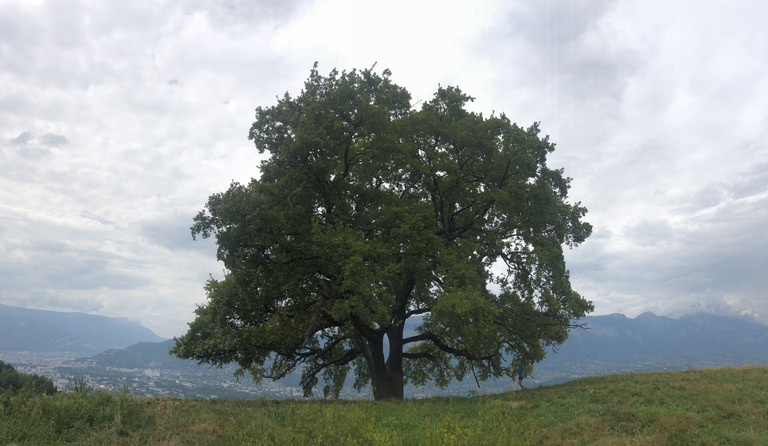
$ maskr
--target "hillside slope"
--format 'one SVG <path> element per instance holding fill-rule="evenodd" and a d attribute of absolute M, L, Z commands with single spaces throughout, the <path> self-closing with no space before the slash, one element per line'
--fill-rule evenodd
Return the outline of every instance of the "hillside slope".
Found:
<path fill-rule="evenodd" d="M 0 412 L 0 444 L 61 444 L 65 443 L 130 445 L 149 444 L 314 444 L 355 445 L 468 444 L 533 445 L 624 444 L 658 445 L 768 444 L 768 367 L 744 367 L 593 377 L 558 385 L 490 396 L 378 402 L 268 400 L 224 401 L 135 398 L 124 394 L 98 394 L 59 393 L 51 397 L 32 398 L 0 393 L 5 410 Z"/>

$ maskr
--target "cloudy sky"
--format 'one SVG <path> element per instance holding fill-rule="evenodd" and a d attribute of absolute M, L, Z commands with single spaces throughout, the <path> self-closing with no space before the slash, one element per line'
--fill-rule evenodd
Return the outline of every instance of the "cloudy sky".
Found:
<path fill-rule="evenodd" d="M 258 175 L 259 154 L 246 136 L 257 106 L 270 106 L 286 91 L 297 95 L 316 60 L 322 74 L 336 68 L 390 68 L 395 82 L 409 90 L 415 100 L 429 99 L 439 85 L 457 85 L 477 99 L 471 108 L 484 113 L 503 112 L 522 126 L 536 121 L 558 146 L 548 162 L 573 178 L 571 200 L 583 202 L 596 232 L 582 245 L 566 254 L 575 288 L 595 303 L 595 314 L 621 312 L 633 317 L 645 311 L 671 316 L 704 311 L 750 315 L 768 324 L 768 26 L 768 5 L 763 0 L 730 2 L 714 1 L 410 1 L 366 2 L 350 0 L 35 1 L 0 0 L 0 303 L 42 309 L 75 311 L 130 318 L 167 337 L 183 334 L 197 304 L 206 301 L 202 287 L 209 275 L 222 276 L 212 240 L 192 241 L 188 226 L 211 194 Z"/>

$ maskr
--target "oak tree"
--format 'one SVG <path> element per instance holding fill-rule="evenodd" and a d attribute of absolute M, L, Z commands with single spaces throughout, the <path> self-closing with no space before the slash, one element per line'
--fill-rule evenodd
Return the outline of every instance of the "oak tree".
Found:
<path fill-rule="evenodd" d="M 217 365 L 235 362 L 256 379 L 278 379 L 300 370 L 305 394 L 310 394 L 322 376 L 325 396 L 338 395 L 350 371 L 358 389 L 370 383 L 375 399 L 403 398 L 404 383 L 420 385 L 432 380 L 439 386 L 471 376 L 478 381 L 514 374 L 509 362 L 521 360 L 529 364 L 543 359 L 548 347 L 564 342 L 575 320 L 592 310 L 592 304 L 572 289 L 562 250 L 580 244 L 591 234 L 591 226 L 582 220 L 587 209 L 567 201 L 570 179 L 545 164 L 555 145 L 541 135 L 537 122 L 525 129 L 511 122 L 504 114 L 486 116 L 466 110 L 471 98 L 456 87 L 439 87 L 431 100 L 415 108 L 408 91 L 392 82 L 388 69 L 379 74 L 372 68 L 319 75 L 316 64 L 298 97 L 286 94 L 272 106 L 258 109 L 249 136 L 259 152 L 269 154 L 260 167 L 260 176 L 246 184 L 232 183 L 227 191 L 212 195 L 192 226 L 193 236 L 215 236 L 225 274 L 221 280 L 211 278 L 206 285 L 207 303 L 199 307 L 187 333 L 175 341 L 175 355 Z"/>

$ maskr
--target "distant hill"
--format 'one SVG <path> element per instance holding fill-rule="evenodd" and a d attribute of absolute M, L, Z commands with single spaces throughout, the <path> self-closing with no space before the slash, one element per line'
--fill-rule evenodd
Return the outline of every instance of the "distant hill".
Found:
<path fill-rule="evenodd" d="M 568 340 L 559 350 L 555 356 L 562 360 L 576 361 L 597 360 L 625 362 L 644 357 L 666 356 L 696 360 L 713 359 L 768 359 L 768 326 L 743 318 L 706 314 L 690 315 L 675 319 L 645 313 L 632 320 L 621 314 L 588 317 L 579 322 L 585 323 L 587 330 L 572 330 Z"/>
<path fill-rule="evenodd" d="M 81 359 L 78 361 L 101 367 L 107 367 L 137 369 L 153 368 L 170 369 L 176 369 L 188 367 L 195 367 L 197 363 L 194 361 L 182 359 L 169 354 L 169 350 L 174 344 L 174 340 L 167 340 L 159 342 L 142 342 L 120 349 L 110 349 L 88 358 Z"/>
<path fill-rule="evenodd" d="M 554 352 L 549 352 L 545 360 L 533 366 L 533 376 L 526 380 L 529 386 L 553 384 L 581 377 L 643 371 L 666 370 L 680 370 L 705 367 L 734 366 L 749 364 L 768 364 L 768 326 L 747 319 L 703 314 L 674 319 L 646 313 L 634 319 L 618 314 L 603 316 L 589 316 L 577 322 L 586 324 L 587 330 L 577 329 L 572 331 L 568 340 Z M 109 350 L 81 361 L 91 367 L 132 369 L 172 369 L 189 371 L 197 367 L 195 361 L 179 359 L 167 354 L 174 341 L 170 340 L 165 342 L 141 343 L 122 349 Z M 430 385 L 424 388 L 407 388 L 406 393 L 411 396 L 464 395 L 478 388 L 471 378 L 441 391 Z M 481 392 L 496 393 L 507 390 L 512 383 L 510 379 L 481 382 Z M 229 366 L 221 370 L 214 368 L 206 372 L 205 379 L 227 380 L 235 366 Z M 285 387 L 298 387 L 298 372 L 279 382 Z M 357 393 L 347 388 L 346 395 L 353 397 Z M 415 330 L 412 321 L 406 328 Z"/>
<path fill-rule="evenodd" d="M 0 351 L 13 352 L 53 353 L 68 352 L 91 355 L 110 349 L 126 347 L 141 342 L 157 342 L 163 339 L 138 323 L 122 318 L 116 318 L 78 313 L 60 312 L 28 309 L 14 306 L 0 305 Z"/>
<path fill-rule="evenodd" d="M 768 326 L 745 318 L 708 314 L 689 315 L 676 319 L 645 313 L 633 319 L 621 314 L 587 317 L 577 322 L 585 324 L 587 329 L 572 330 L 567 341 L 554 352 L 550 352 L 545 360 L 535 365 L 536 375 L 548 383 L 562 381 L 578 377 L 640 371 L 663 370 L 680 370 L 705 367 L 734 366 L 752 364 L 768 364 Z"/>

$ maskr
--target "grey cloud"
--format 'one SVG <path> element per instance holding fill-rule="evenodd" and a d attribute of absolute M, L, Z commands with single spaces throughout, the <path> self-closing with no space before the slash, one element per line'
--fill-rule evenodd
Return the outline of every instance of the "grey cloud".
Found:
<path fill-rule="evenodd" d="M 285 0 L 277 2 L 270 0 L 195 0 L 185 3 L 189 11 L 203 11 L 215 25 L 228 27 L 239 24 L 246 24 L 264 23 L 265 19 L 269 20 L 282 21 L 289 19 L 299 6 L 304 3 L 308 3 L 308 0 Z"/>
<path fill-rule="evenodd" d="M 735 198 L 745 198 L 762 192 L 768 189 L 768 161 L 752 164 L 749 169 L 741 174 L 731 187 L 731 190 Z M 768 149 L 764 152 L 768 153 Z"/>
<path fill-rule="evenodd" d="M 151 283 L 140 271 L 126 271 L 125 266 L 115 267 L 116 263 L 114 257 L 96 255 L 92 252 L 84 252 L 76 250 L 67 250 L 56 255 L 56 257 L 48 261 L 44 271 L 35 271 L 32 276 L 37 279 L 38 286 L 45 286 L 52 289 L 73 290 L 94 290 L 102 288 L 108 288 L 112 290 L 129 290 L 141 288 Z"/>
<path fill-rule="evenodd" d="M 558 46 L 566 46 L 571 44 L 593 29 L 594 25 L 617 3 L 613 0 L 607 0 L 587 2 L 575 2 L 564 4 L 556 0 L 546 0 L 534 3 L 521 2 L 508 18 L 510 25 L 510 32 L 517 33 L 539 45 Z"/>
<path fill-rule="evenodd" d="M 33 136 L 32 131 L 25 131 L 14 138 L 8 141 L 8 145 L 15 145 L 15 146 L 28 144 L 32 140 Z"/>
<path fill-rule="evenodd" d="M 79 290 L 83 291 L 104 288 L 123 290 L 137 289 L 147 285 L 150 281 L 139 271 L 128 271 L 113 255 L 81 250 L 50 241 L 40 241 L 24 247 L 24 260 L 10 263 L 5 259 L 0 265 L 0 273 L 4 276 L 2 281 L 6 290 L 29 290 L 40 289 Z"/>
<path fill-rule="evenodd" d="M 538 60 L 542 68 L 558 89 L 558 94 L 573 97 L 580 107 L 595 107 L 597 112 L 611 112 L 614 108 L 605 100 L 616 101 L 620 98 L 629 76 L 638 66 L 640 57 L 635 49 L 624 45 L 618 40 L 611 42 L 605 40 L 614 36 L 604 34 L 611 31 L 602 29 L 598 26 L 617 2 L 609 1 L 563 3 L 555 1 L 531 4 L 525 13 L 512 16 L 512 32 L 527 40 L 533 51 L 528 55 Z"/>
<path fill-rule="evenodd" d="M 577 151 L 584 158 L 580 161 L 577 155 L 571 155 L 571 165 L 588 165 L 607 151 L 606 142 L 612 135 L 620 136 L 623 113 L 623 103 L 632 81 L 647 63 L 647 49 L 631 39 L 622 38 L 622 30 L 612 18 L 618 2 L 611 1 L 562 3 L 555 1 L 539 2 L 517 2 L 497 24 L 493 33 L 501 33 L 504 44 L 487 46 L 481 50 L 491 65 L 498 66 L 502 73 L 495 88 L 497 94 L 505 98 L 506 107 L 513 106 L 519 110 L 506 110 L 517 115 L 530 115 L 532 120 L 541 121 L 545 132 L 556 136 L 555 141 L 567 148 L 589 147 L 589 151 Z M 566 156 L 555 152 L 556 157 Z"/>
<path fill-rule="evenodd" d="M 741 181 L 751 182 L 749 175 L 735 178 L 731 184 L 709 184 L 693 194 L 691 202 L 669 214 L 665 211 L 657 217 L 640 220 L 615 232 L 598 230 L 595 237 L 569 254 L 569 264 L 576 282 L 581 281 L 587 289 L 601 289 L 597 296 L 587 296 L 616 311 L 631 312 L 633 308 L 653 309 L 672 315 L 679 315 L 697 308 L 715 308 L 736 313 L 751 312 L 758 314 L 761 321 L 768 322 L 765 299 L 768 280 L 764 270 L 768 255 L 768 195 L 764 194 L 767 184 L 746 199 L 737 199 L 731 191 L 742 188 Z"/>
<path fill-rule="evenodd" d="M 67 140 L 64 136 L 51 133 L 46 133 L 39 139 L 40 143 L 44 145 L 52 146 L 56 147 L 61 146 L 68 144 Z"/>
<path fill-rule="evenodd" d="M 714 207 L 721 203 L 728 198 L 727 184 L 721 183 L 717 184 L 710 184 L 701 189 L 683 202 L 682 209 L 692 211 L 696 211 Z"/>
<path fill-rule="evenodd" d="M 5 154 L 8 155 L 5 159 L 0 159 L 0 167 L 5 167 L 4 174 L 9 177 L 24 181 L 29 181 L 31 172 L 40 168 L 35 165 L 38 161 L 51 156 L 51 150 L 40 144 L 36 141 L 30 132 L 25 132 L 21 135 L 13 140 L 7 145 L 12 149 Z"/>
<path fill-rule="evenodd" d="M 104 309 L 104 304 L 98 299 L 92 297 L 71 295 L 52 290 L 23 293 L 7 292 L 0 296 L 0 300 L 5 304 L 30 308 L 46 309 L 73 312 L 95 313 Z"/>
<path fill-rule="evenodd" d="M 172 251 L 197 251 L 206 253 L 215 258 L 216 247 L 213 238 L 205 239 L 198 237 L 196 241 L 192 239 L 190 228 L 194 222 L 193 219 L 195 213 L 184 213 L 177 211 L 151 219 L 145 220 L 138 225 L 138 232 L 151 243 Z"/>
<path fill-rule="evenodd" d="M 95 290 L 101 288 L 106 288 L 123 290 L 139 288 L 148 284 L 149 280 L 140 268 L 131 266 L 131 256 L 129 252 L 117 251 L 114 241 L 102 239 L 104 232 L 85 227 L 78 227 L 46 219 L 19 215 L 2 219 L 3 225 L 9 233 L 15 234 L 14 238 L 5 238 L 0 244 L 0 280 L 5 290 L 43 290 L 47 289 L 68 290 Z M 103 240 L 97 243 L 92 240 Z"/>
<path fill-rule="evenodd" d="M 52 133 L 47 133 L 37 138 L 31 130 L 27 130 L 18 135 L 18 136 L 7 141 L 7 145 L 18 146 L 41 145 L 55 147 L 62 146 L 68 144 L 68 140 L 64 136 Z"/>
<path fill-rule="evenodd" d="M 629 237 L 641 246 L 648 247 L 656 247 L 660 245 L 667 244 L 675 241 L 676 237 L 675 229 L 665 220 L 645 220 L 637 223 L 627 228 L 625 235 Z"/>
<path fill-rule="evenodd" d="M 257 174 L 258 156 L 246 137 L 255 106 L 273 103 L 275 94 L 299 89 L 316 57 L 324 67 L 355 68 L 344 64 L 379 61 L 380 65 L 412 76 L 401 85 L 431 94 L 435 82 L 458 82 L 485 112 L 494 109 L 525 125 L 537 120 L 558 145 L 549 163 L 574 178 L 571 197 L 591 210 L 586 219 L 595 225 L 593 237 L 566 255 L 576 289 L 597 302 L 597 312 L 699 308 L 750 308 L 768 315 L 765 293 L 768 162 L 765 127 L 766 94 L 764 6 L 752 3 L 733 8 L 710 3 L 691 11 L 689 6 L 638 1 L 563 2 L 556 0 L 479 3 L 471 7 L 486 12 L 466 21 L 447 6 L 434 17 L 428 7 L 403 9 L 412 27 L 408 33 L 364 35 L 350 48 L 338 42 L 351 33 L 305 30 L 310 11 L 323 11 L 333 24 L 362 23 L 378 10 L 362 3 L 350 10 L 334 11 L 339 2 L 225 0 L 158 1 L 154 2 L 0 2 L 0 53 L 4 54 L 0 79 L 7 90 L 0 100 L 0 118 L 5 128 L 0 145 L 0 282 L 17 297 L 25 293 L 49 305 L 66 305 L 67 298 L 81 310 L 99 302 L 133 308 L 134 316 L 152 305 L 169 308 L 156 314 L 190 313 L 208 273 L 218 271 L 212 239 L 191 241 L 189 225 L 209 194 L 226 189 L 231 179 L 245 181 Z M 418 34 L 447 27 L 417 25 L 438 16 L 464 25 L 447 66 L 433 63 L 445 54 L 440 38 Z"/>
<path fill-rule="evenodd" d="M 89 211 L 84 211 L 80 216 L 87 219 L 97 222 L 102 225 L 116 227 L 117 223 L 115 221 L 106 219 L 99 216 Z"/>
<path fill-rule="evenodd" d="M 679 198 L 675 211 L 685 213 L 694 213 L 715 208 L 722 205 L 727 205 L 733 201 L 748 200 L 768 191 L 768 162 L 758 162 L 754 164 L 746 164 L 742 170 L 732 175 L 728 180 L 709 182 L 704 182 L 702 186 L 688 197 Z M 730 212 L 737 212 L 741 209 L 746 209 L 748 215 L 759 214 L 760 209 L 748 203 L 737 205 L 734 210 L 733 204 L 729 206 Z M 727 218 L 721 212 L 715 213 L 722 218 Z M 704 215 L 705 219 L 712 218 Z"/>
<path fill-rule="evenodd" d="M 38 85 L 45 88 L 34 91 L 20 90 L 2 103 L 60 120 L 62 115 L 74 111 L 61 107 L 72 105 L 73 99 L 88 101 L 86 96 L 77 96 L 96 86 L 109 84 L 113 87 L 122 78 L 128 77 L 138 86 L 138 76 L 151 62 L 150 51 L 151 43 L 173 11 L 173 2 L 156 2 L 150 5 L 142 2 L 114 2 L 109 7 L 88 1 L 48 2 L 32 7 L 12 7 L 20 2 L 0 2 L 0 16 L 24 26 L 14 27 L 18 34 L 12 39 L 0 39 L 0 49 L 4 55 L 3 70 L 25 80 L 21 86 Z M 62 90 L 66 90 L 66 97 L 59 96 Z"/>

